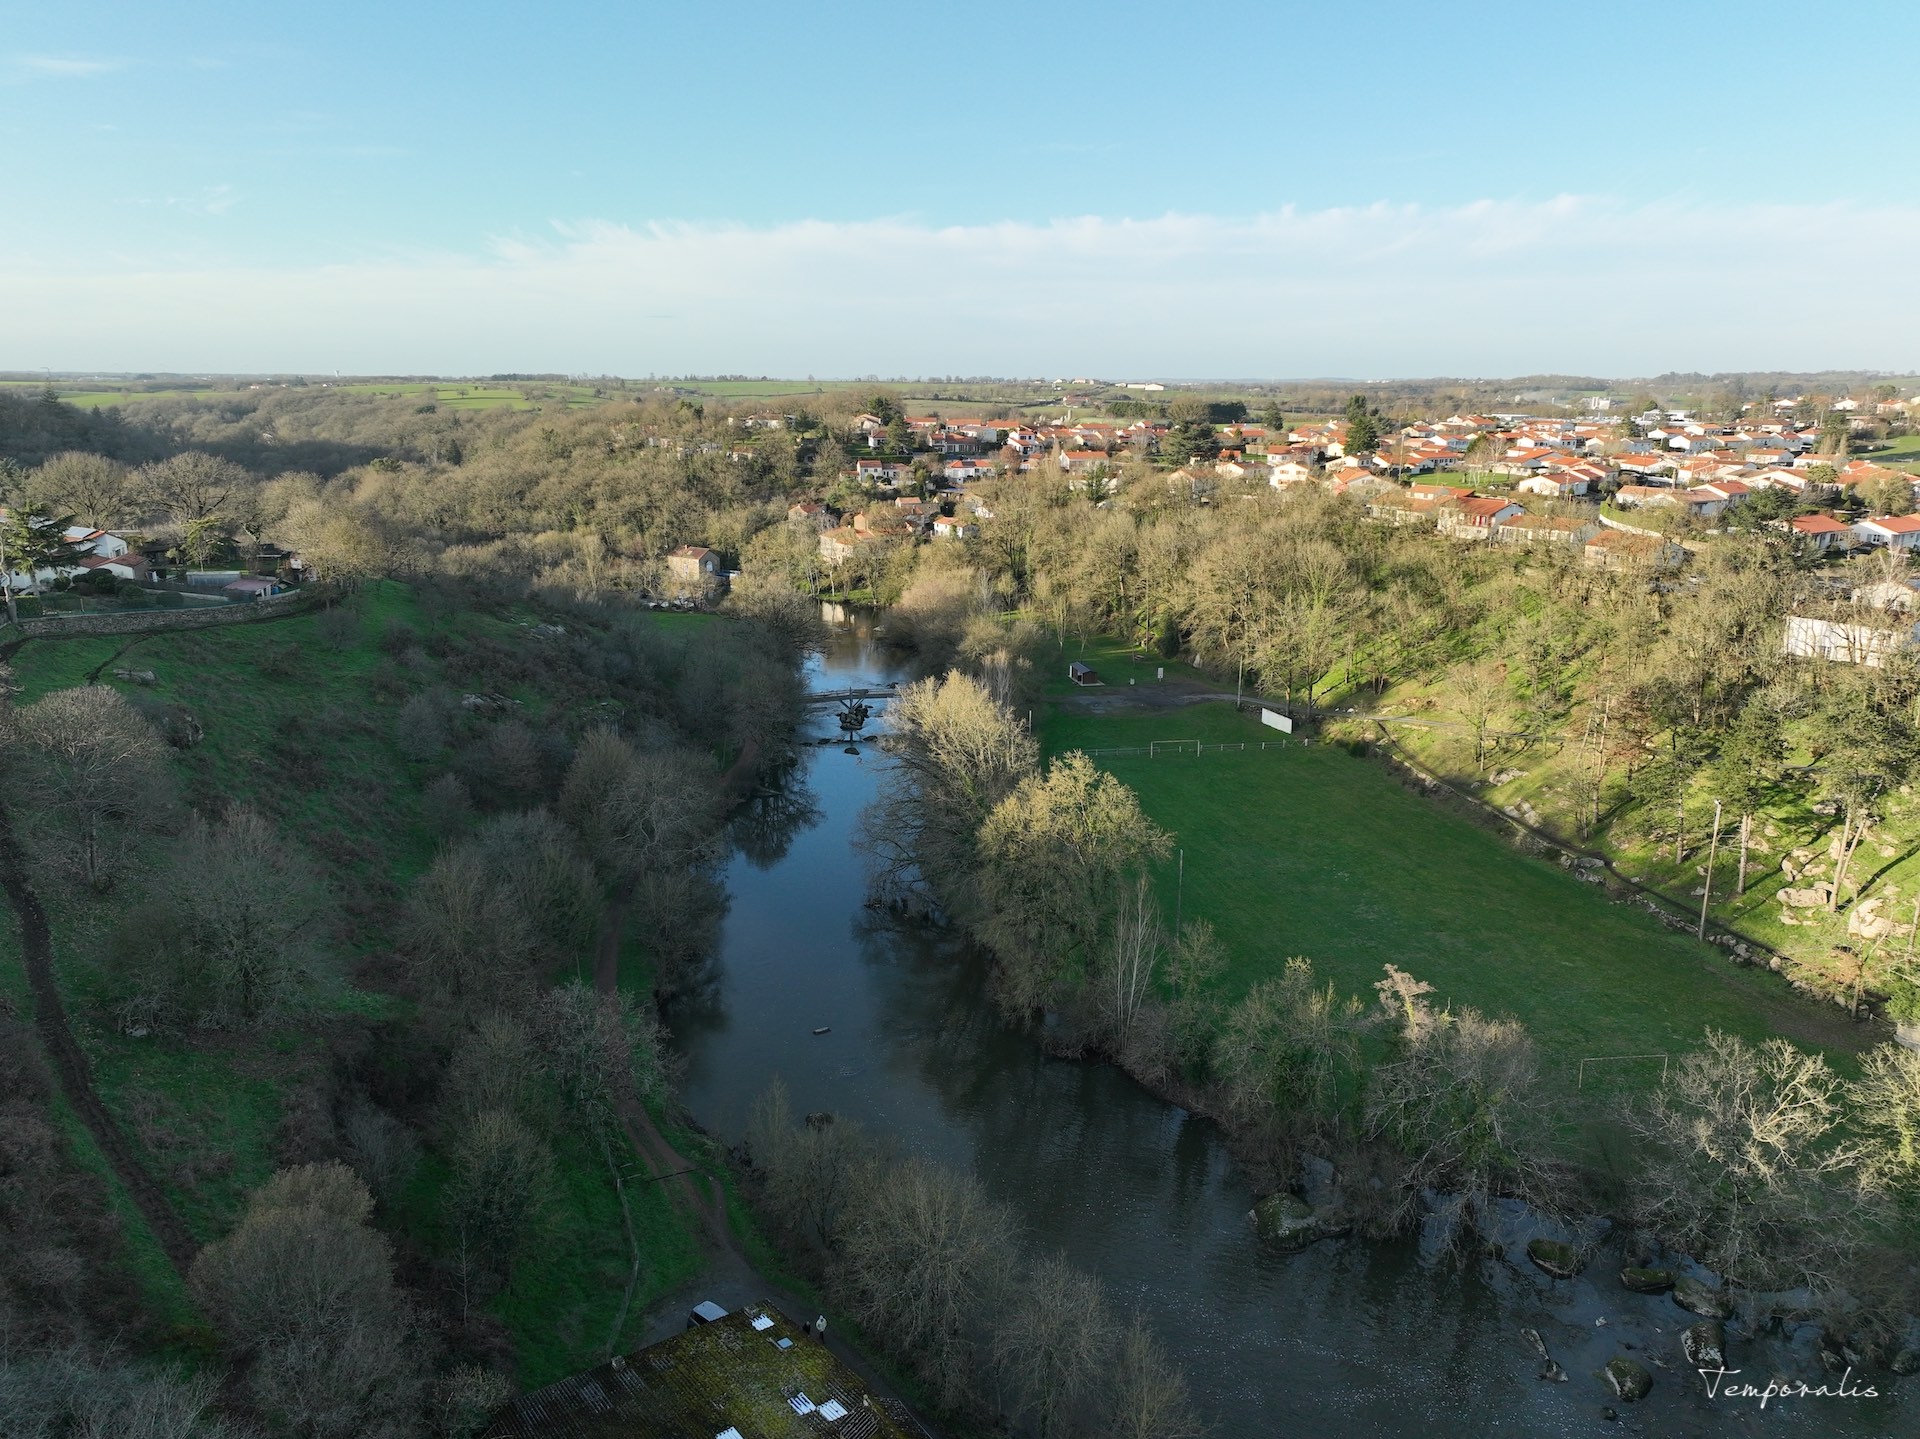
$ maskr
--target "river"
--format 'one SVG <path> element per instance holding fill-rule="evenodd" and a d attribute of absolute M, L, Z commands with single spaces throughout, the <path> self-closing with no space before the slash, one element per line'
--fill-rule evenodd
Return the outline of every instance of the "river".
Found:
<path fill-rule="evenodd" d="M 782 798 L 797 822 L 783 841 L 743 843 L 725 874 L 731 900 L 712 991 L 670 1016 L 686 1065 L 681 1097 L 700 1123 L 730 1142 L 742 1134 L 751 1102 L 778 1075 L 790 1087 L 795 1113 L 824 1110 L 854 1117 L 896 1145 L 970 1170 L 1025 1223 L 1032 1242 L 1104 1277 L 1119 1309 L 1141 1308 L 1188 1376 L 1197 1405 L 1221 1436 L 1548 1436 L 1592 1434 L 1845 1436 L 1920 1432 L 1920 1404 L 1878 1375 L 1881 1398 L 1711 1399 L 1678 1352 L 1679 1333 L 1692 1318 L 1666 1298 L 1634 1296 L 1617 1286 L 1618 1259 L 1601 1253 L 1585 1277 L 1556 1284 L 1522 1261 L 1423 1262 L 1417 1243 L 1324 1242 L 1291 1257 L 1256 1242 L 1245 1217 L 1254 1199 L 1213 1125 L 1153 1097 L 1111 1066 L 1046 1060 L 1031 1039 L 1001 1023 L 986 998 L 982 964 L 956 936 L 886 922 L 867 909 L 857 823 L 885 777 L 886 759 L 864 740 L 851 755 L 840 744 L 806 747 Z M 811 666 L 815 688 L 900 679 L 858 615 Z M 1733 1341 L 1730 1362 L 1761 1385 L 1775 1372 L 1826 1383 L 1804 1332 L 1789 1340 Z M 1640 1359 L 1654 1373 L 1654 1393 L 1638 1406 L 1618 1404 L 1595 1371 L 1618 1352 Z M 1572 1379 L 1547 1383 L 1521 1328 L 1536 1327 Z M 810 722 L 813 736 L 838 733 L 829 708 Z"/>

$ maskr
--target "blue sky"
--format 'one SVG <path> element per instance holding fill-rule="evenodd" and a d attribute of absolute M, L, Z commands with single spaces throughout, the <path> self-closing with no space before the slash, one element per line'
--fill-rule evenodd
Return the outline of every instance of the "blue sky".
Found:
<path fill-rule="evenodd" d="M 0 366 L 71 368 L 674 371 L 1227 375 L 1388 374 L 1920 364 L 1920 105 L 1900 57 L 1920 53 L 1920 5 L 1876 4 L 1511 4 L 1018 4 L 496 4 L 4 4 L 0 15 Z"/>

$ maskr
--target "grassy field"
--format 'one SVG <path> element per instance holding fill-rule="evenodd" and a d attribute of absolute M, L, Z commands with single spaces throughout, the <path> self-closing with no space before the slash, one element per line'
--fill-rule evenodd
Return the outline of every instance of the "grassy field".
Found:
<path fill-rule="evenodd" d="M 356 605 L 357 624 L 342 638 L 319 613 L 264 624 L 147 636 L 126 654 L 123 666 L 154 671 L 154 686 L 121 685 L 131 697 L 185 703 L 204 724 L 205 739 L 191 750 L 170 752 L 183 795 L 202 806 L 241 796 L 267 809 L 319 862 L 348 915 L 347 959 L 390 943 L 366 900 L 396 897 L 430 862 L 436 846 L 419 813 L 420 770 L 394 744 L 390 682 L 397 666 L 379 642 L 388 625 L 408 625 L 425 637 L 456 632 L 501 643 L 526 642 L 517 617 L 427 613 L 406 586 L 386 582 L 367 591 Z M 114 954 L 128 954 L 141 886 L 131 882 L 104 898 L 44 887 L 55 936 L 57 976 L 102 1097 L 197 1238 L 208 1241 L 227 1232 L 250 1190 L 271 1172 L 290 1093 L 329 1062 L 322 1036 L 336 1022 L 397 1013 L 398 1001 L 341 979 L 299 1024 L 265 1036 L 129 1037 L 107 1022 L 103 1004 Z M 529 1258 L 511 1288 L 488 1305 L 514 1335 L 526 1384 L 539 1385 L 599 1360 L 625 1286 L 629 1260 L 619 1207 L 603 1157 L 570 1129 L 553 1135 L 559 1170 Z M 665 1194 L 656 1186 L 631 1191 L 635 1228 L 646 1260 L 628 1329 L 629 1338 L 651 1298 L 685 1283 L 700 1261 L 699 1240 Z M 127 642 L 123 637 L 30 641 L 13 660 L 22 703 L 75 684 Z M 114 1203 L 127 1219 L 128 1254 L 154 1311 L 171 1329 L 191 1329 L 191 1306 L 130 1203 L 115 1187 Z M 431 1220 L 436 1168 L 430 1156 L 399 1219 L 404 1236 L 430 1253 L 443 1253 L 446 1239 Z M 0 923 L 0 993 L 26 1000 L 15 926 Z M 109 1177 L 77 1121 L 68 1126 L 82 1160 Z M 657 623 L 689 629 L 711 617 L 661 614 Z M 549 697 L 515 693 L 536 714 Z M 644 989 L 644 957 L 635 946 L 632 961 Z"/>
<path fill-rule="evenodd" d="M 1732 967 L 1713 950 L 1576 880 L 1556 864 L 1528 857 L 1463 816 L 1404 789 L 1380 766 L 1335 746 L 1298 744 L 1262 752 L 1257 744 L 1279 736 L 1222 704 L 1160 713 L 1052 714 L 1041 735 L 1047 750 L 1132 746 L 1171 739 L 1248 743 L 1246 752 L 1098 761 L 1135 790 L 1148 814 L 1173 833 L 1184 852 L 1184 886 L 1171 868 L 1161 877 L 1164 900 L 1214 924 L 1233 959 L 1222 986 L 1230 997 L 1275 974 L 1290 955 L 1305 955 L 1341 990 L 1372 1001 L 1371 985 L 1390 961 L 1433 984 L 1443 1000 L 1521 1019 L 1534 1034 L 1551 1080 L 1571 1092 L 1581 1057 L 1673 1053 L 1693 1046 L 1709 1025 L 1755 1039 L 1782 1032 L 1800 1043 L 1843 1053 L 1860 1042 L 1841 1016 L 1799 1000 L 1770 974 Z M 1639 1090 L 1659 1076 L 1658 1060 L 1588 1066 L 1584 1089 L 1601 1104 Z"/>

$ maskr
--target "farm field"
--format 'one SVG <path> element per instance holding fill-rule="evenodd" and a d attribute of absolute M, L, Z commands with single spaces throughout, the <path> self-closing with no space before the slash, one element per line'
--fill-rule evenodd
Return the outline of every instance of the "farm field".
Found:
<path fill-rule="evenodd" d="M 1839 1057 L 1863 1045 L 1863 1036 L 1838 1013 L 1801 1000 L 1773 975 L 1729 965 L 1717 952 L 1580 882 L 1553 863 L 1525 856 L 1464 817 L 1403 789 L 1386 771 L 1335 746 L 1297 744 L 1261 752 L 1257 745 L 1280 736 L 1222 704 L 1206 704 L 1169 712 L 1090 715 L 1055 710 L 1041 728 L 1045 751 L 1139 746 L 1174 738 L 1249 745 L 1243 753 L 1096 759 L 1136 791 L 1147 813 L 1174 834 L 1185 852 L 1183 914 L 1212 922 L 1232 959 L 1222 987 L 1229 998 L 1278 973 L 1288 956 L 1304 955 L 1342 991 L 1372 1002 L 1371 985 L 1390 961 L 1434 985 L 1441 1000 L 1520 1018 L 1535 1036 L 1548 1076 L 1568 1092 L 1576 1088 L 1581 1057 L 1671 1053 L 1692 1047 L 1709 1025 L 1756 1040 L 1778 1033 Z M 1589 1067 L 1584 1088 L 1599 1099 L 1624 1097 L 1658 1077 L 1659 1063 L 1642 1061 Z M 1166 908 L 1177 903 L 1172 865 L 1159 879 Z"/>

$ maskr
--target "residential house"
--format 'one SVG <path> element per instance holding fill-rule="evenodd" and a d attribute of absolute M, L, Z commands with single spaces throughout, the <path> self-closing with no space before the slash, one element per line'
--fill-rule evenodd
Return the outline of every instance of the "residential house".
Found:
<path fill-rule="evenodd" d="M 1554 517 L 1525 514 L 1503 521 L 1493 533 L 1493 538 L 1504 543 L 1514 543 L 1532 546 L 1561 546 L 1578 549 L 1603 530 L 1596 520 L 1566 516 Z"/>
<path fill-rule="evenodd" d="M 946 461 L 942 467 L 942 479 L 950 484 L 957 484 L 993 474 L 993 466 L 985 460 L 970 458 L 961 458 Z"/>
<path fill-rule="evenodd" d="M 1524 508 L 1514 502 L 1496 497 L 1471 496 L 1438 505 L 1438 528 L 1440 532 L 1458 538 L 1486 540 L 1507 520 L 1525 514 Z"/>
<path fill-rule="evenodd" d="M 855 461 L 855 479 L 874 484 L 892 485 L 909 472 L 910 466 L 895 460 L 867 458 Z"/>
<path fill-rule="evenodd" d="M 1882 667 L 1892 655 L 1913 647 L 1920 638 L 1920 625 L 1907 623 L 1875 624 L 1834 620 L 1808 616 L 1790 615 L 1787 619 L 1783 640 L 1784 652 L 1790 656 L 1864 665 L 1873 668 Z"/>
<path fill-rule="evenodd" d="M 806 526 L 821 530 L 831 527 L 834 522 L 833 512 L 822 503 L 807 501 L 790 505 L 787 512 L 787 518 L 790 524 Z"/>
<path fill-rule="evenodd" d="M 670 581 L 691 592 L 706 589 L 718 581 L 719 561 L 717 553 L 705 546 L 679 546 L 667 556 L 667 569 Z"/>
<path fill-rule="evenodd" d="M 1282 457 L 1278 463 L 1270 463 L 1268 467 L 1268 482 L 1275 490 L 1312 480 L 1315 474 L 1311 467 L 1294 459 Z"/>
<path fill-rule="evenodd" d="M 1920 515 L 1869 517 L 1856 522 L 1851 527 L 1853 538 L 1862 545 L 1876 547 L 1883 546 L 1894 552 L 1906 554 L 1920 546 Z"/>
<path fill-rule="evenodd" d="M 1794 516 L 1785 522 L 1787 529 L 1793 534 L 1808 542 L 1816 552 L 1824 553 L 1832 549 L 1845 550 L 1852 548 L 1853 534 L 1851 527 L 1827 514 Z"/>
<path fill-rule="evenodd" d="M 819 556 L 831 566 L 837 566 L 854 558 L 868 537 L 850 526 L 842 526 L 824 530 L 818 537 Z"/>
<path fill-rule="evenodd" d="M 1609 569 L 1620 569 L 1638 566 L 1668 568 L 1676 567 L 1684 561 L 1685 551 L 1679 546 L 1658 536 L 1607 528 L 1587 539 L 1582 548 L 1582 558 L 1587 563 Z"/>
<path fill-rule="evenodd" d="M 950 540 L 966 540 L 979 534 L 979 525 L 970 518 L 955 515 L 939 517 L 933 520 L 931 530 L 935 538 Z"/>

